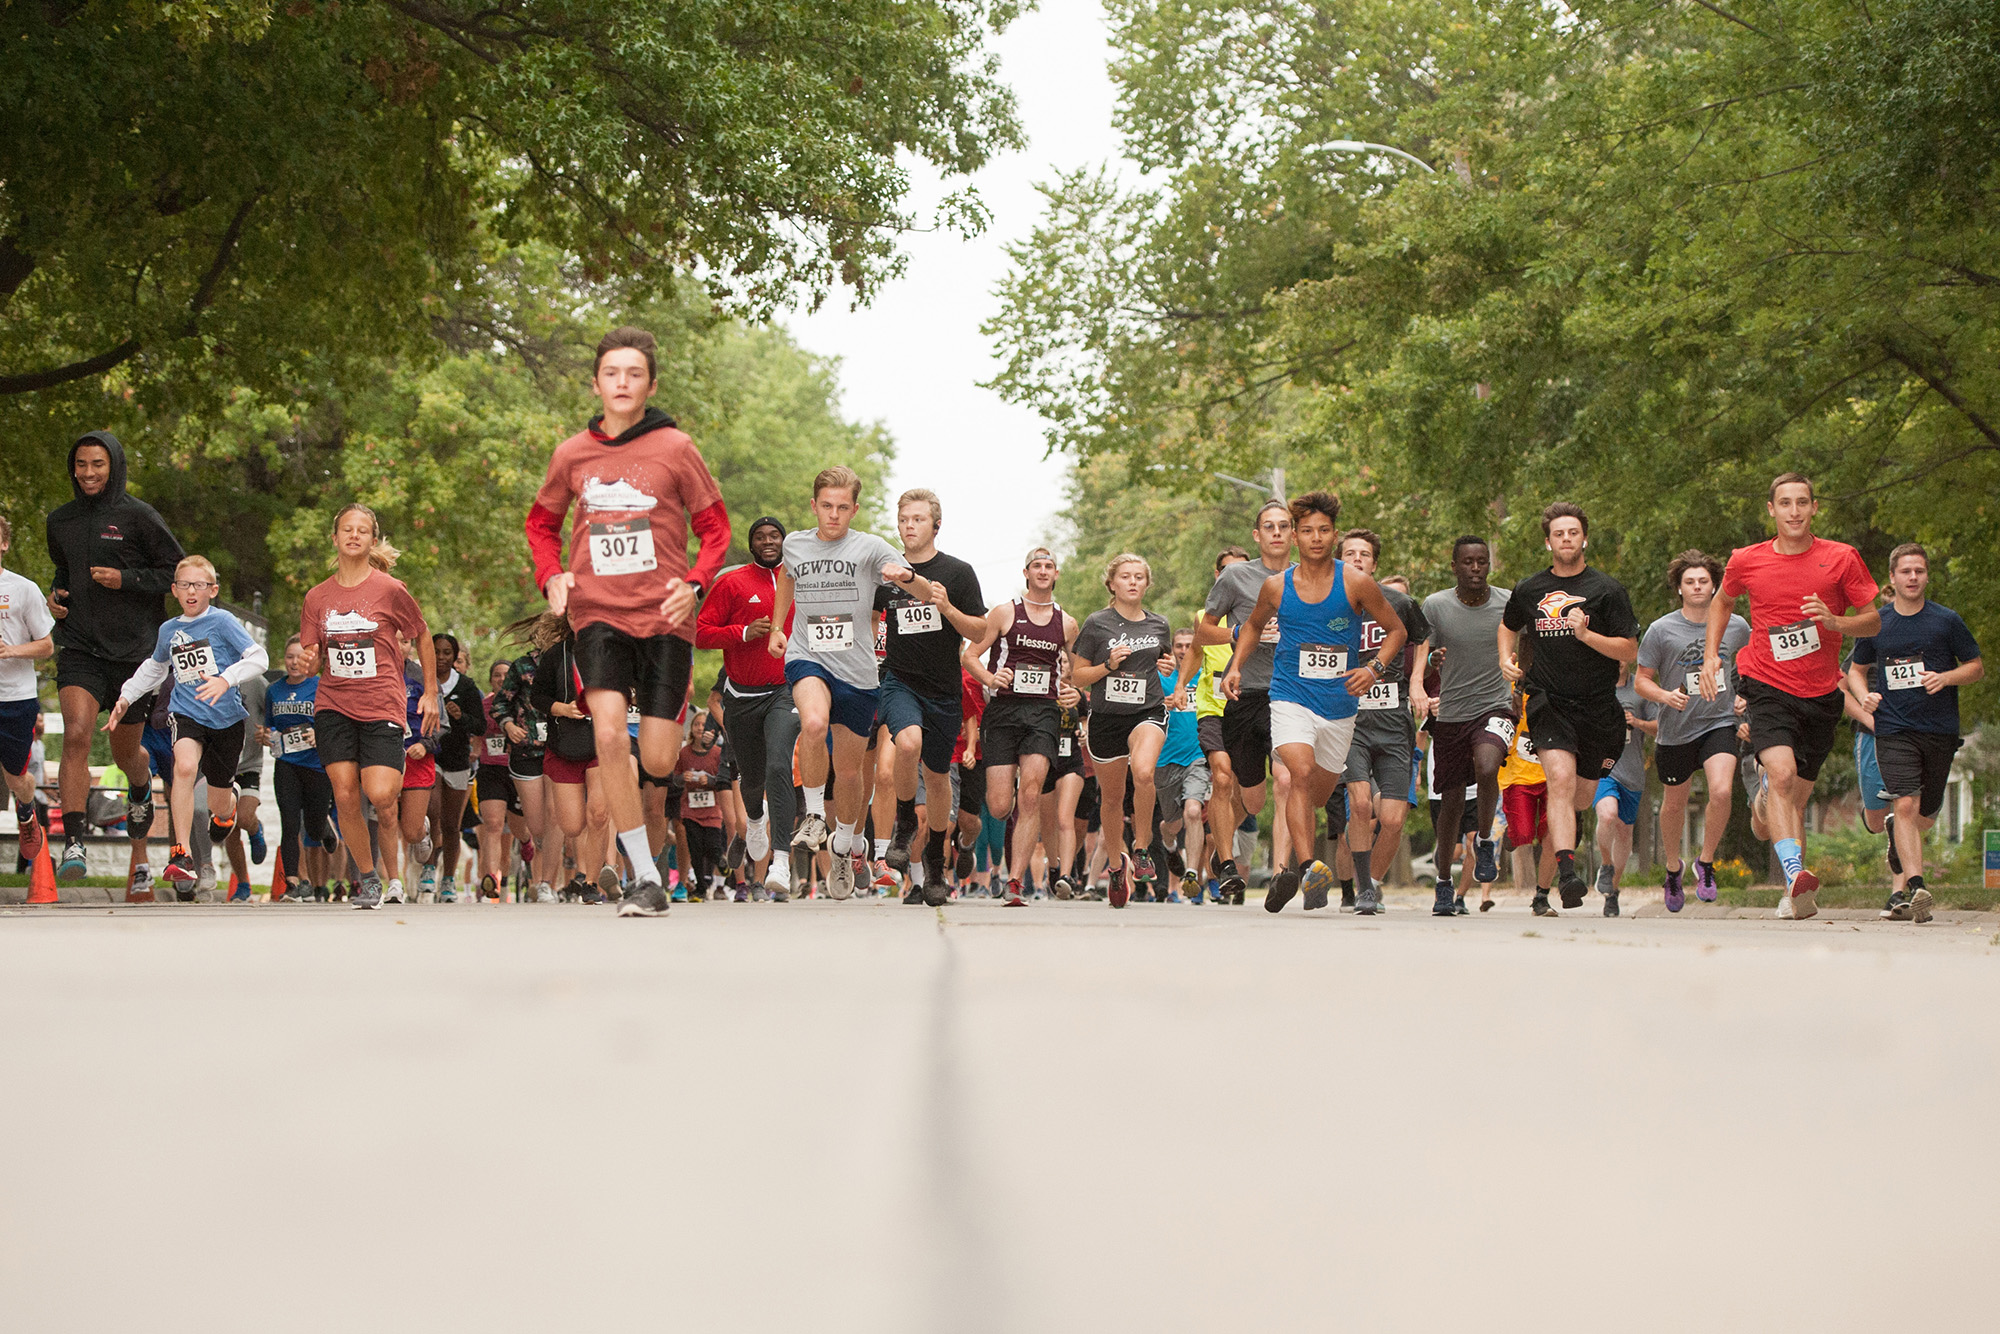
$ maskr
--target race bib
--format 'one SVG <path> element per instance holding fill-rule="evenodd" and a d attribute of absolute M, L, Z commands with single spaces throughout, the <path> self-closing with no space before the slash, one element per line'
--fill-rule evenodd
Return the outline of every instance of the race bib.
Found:
<path fill-rule="evenodd" d="M 628 729 L 639 726 L 641 715 L 636 703 L 628 703 L 626 718 Z"/>
<path fill-rule="evenodd" d="M 1807 620 L 1769 629 L 1771 649 L 1774 659 L 1779 662 L 1793 661 L 1819 652 L 1821 645 L 1818 622 Z"/>
<path fill-rule="evenodd" d="M 285 731 L 280 731 L 273 734 L 274 743 L 273 749 L 277 756 L 294 755 L 313 749 L 317 742 L 313 728 L 307 727 Z"/>
<path fill-rule="evenodd" d="M 547 741 L 548 725 L 545 719 L 537 716 L 530 719 L 527 729 L 530 743 L 539 744 Z"/>
<path fill-rule="evenodd" d="M 1345 648 L 1322 645 L 1306 645 L 1299 650 L 1299 676 L 1305 680 L 1332 680 L 1337 679 L 1346 672 L 1347 652 Z"/>
<path fill-rule="evenodd" d="M 171 645 L 169 650 L 172 668 L 177 683 L 187 685 L 198 685 L 207 677 L 217 673 L 214 654 L 209 640 L 204 638 Z"/>
<path fill-rule="evenodd" d="M 1513 745 L 1514 754 L 1519 758 L 1528 763 L 1538 763 L 1538 752 L 1529 733 L 1525 730 L 1520 730 L 1515 738 Z"/>
<path fill-rule="evenodd" d="M 491 758 L 504 758 L 507 753 L 507 742 L 505 736 L 496 734 L 484 737 L 485 754 Z"/>
<path fill-rule="evenodd" d="M 364 642 L 332 642 L 327 645 L 329 671 L 334 677 L 342 679 L 362 679 L 375 677 L 377 669 L 374 643 Z"/>
<path fill-rule="evenodd" d="M 1012 688 L 1014 694 L 1046 697 L 1051 693 L 1052 673 L 1048 667 L 1024 667 L 1014 669 Z"/>
<path fill-rule="evenodd" d="M 1147 693 L 1145 677 L 1118 675 L 1105 677 L 1105 699 L 1107 703 L 1141 705 L 1145 702 Z"/>
<path fill-rule="evenodd" d="M 899 634 L 907 635 L 941 632 L 943 625 L 937 606 L 928 603 L 899 606 L 897 610 Z"/>
<path fill-rule="evenodd" d="M 704 789 L 689 789 L 686 794 L 689 807 L 693 809 L 714 809 L 715 803 L 715 791 Z"/>
<path fill-rule="evenodd" d="M 1884 660 L 1883 667 L 1886 689 L 1890 691 L 1921 689 L 1925 667 L 1922 658 L 1907 657 Z"/>
<path fill-rule="evenodd" d="M 1489 733 L 1498 737 L 1507 745 L 1511 746 L 1516 738 L 1517 724 L 1513 719 L 1502 717 L 1492 717 L 1487 720 L 1485 730 Z"/>
<path fill-rule="evenodd" d="M 1359 702 L 1359 709 L 1365 711 L 1393 711 L 1401 706 L 1400 682 L 1377 682 Z"/>
<path fill-rule="evenodd" d="M 654 542 L 649 520 L 641 520 L 589 524 L 590 559 L 592 570 L 599 575 L 613 576 L 647 572 L 657 568 Z"/>
<path fill-rule="evenodd" d="M 856 646 L 855 624 L 852 614 L 810 616 L 806 618 L 807 647 L 817 652 L 835 652 L 852 651 Z"/>
<path fill-rule="evenodd" d="M 1073 753 L 1073 738 L 1069 735 L 1064 735 L 1058 738 L 1058 758 L 1070 758 Z"/>
<path fill-rule="evenodd" d="M 1699 669 L 1693 669 L 1687 672 L 1684 688 L 1686 694 L 1692 698 L 1699 697 L 1701 693 L 1701 674 Z M 1716 686 L 1718 697 L 1729 691 L 1728 672 L 1726 668 L 1717 668 Z"/>

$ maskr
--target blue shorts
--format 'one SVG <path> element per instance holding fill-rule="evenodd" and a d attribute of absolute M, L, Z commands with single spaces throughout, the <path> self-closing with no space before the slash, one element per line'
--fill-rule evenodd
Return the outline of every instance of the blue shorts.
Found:
<path fill-rule="evenodd" d="M 786 681 L 791 685 L 810 677 L 824 682 L 831 695 L 830 723 L 845 728 L 856 736 L 864 737 L 871 736 L 875 725 L 878 691 L 859 689 L 839 679 L 816 661 L 800 659 L 787 661 L 784 666 Z"/>
<path fill-rule="evenodd" d="M 1889 809 L 1892 803 L 1885 790 L 1878 762 L 1875 734 L 1857 726 L 1854 753 L 1857 776 L 1857 789 L 1865 810 L 1880 811 Z"/>
<path fill-rule="evenodd" d="M 1618 819 L 1628 826 L 1637 824 L 1642 792 L 1627 788 L 1611 777 L 1607 776 L 1600 779 L 1596 789 L 1593 804 L 1600 802 L 1609 797 L 1615 797 L 1618 804 Z"/>
<path fill-rule="evenodd" d="M 950 772 L 952 752 L 962 725 L 962 704 L 958 695 L 942 702 L 921 694 L 890 672 L 885 672 L 877 694 L 877 721 L 888 728 L 892 740 L 910 727 L 919 727 L 922 735 L 922 767 L 933 772 Z"/>
<path fill-rule="evenodd" d="M 142 730 L 142 742 L 151 760 L 154 775 L 171 785 L 174 771 L 173 739 L 169 729 L 147 726 Z M 149 791 L 151 777 L 147 781 Z"/>
<path fill-rule="evenodd" d="M 27 700 L 0 702 L 0 769 L 11 775 L 21 775 L 26 771 L 31 757 L 35 725 L 41 708 L 37 699 L 31 698 Z"/>

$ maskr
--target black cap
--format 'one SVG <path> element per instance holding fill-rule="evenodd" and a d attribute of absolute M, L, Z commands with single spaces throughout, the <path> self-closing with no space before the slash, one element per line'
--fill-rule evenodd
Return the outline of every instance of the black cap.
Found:
<path fill-rule="evenodd" d="M 787 531 L 781 521 L 774 517 L 766 515 L 753 521 L 748 530 L 747 537 L 754 537 L 759 529 L 767 525 L 777 528 L 782 538 Z"/>

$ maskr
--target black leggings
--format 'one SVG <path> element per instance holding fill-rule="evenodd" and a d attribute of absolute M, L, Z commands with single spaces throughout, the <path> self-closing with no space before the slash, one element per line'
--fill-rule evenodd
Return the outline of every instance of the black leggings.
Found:
<path fill-rule="evenodd" d="M 764 695 L 739 695 L 725 691 L 725 728 L 738 769 L 746 817 L 753 820 L 763 814 L 767 796 L 771 810 L 770 832 L 774 845 L 791 838 L 796 812 L 792 772 L 792 756 L 801 728 L 789 685 L 781 685 Z"/>
<path fill-rule="evenodd" d="M 712 876 L 719 868 L 725 852 L 724 832 L 722 828 L 700 824 L 692 820 L 683 820 L 683 826 L 688 840 L 693 872 L 697 878 L 695 887 L 705 889 L 710 885 Z"/>
<path fill-rule="evenodd" d="M 301 831 L 307 832 L 323 847 L 332 847 L 336 840 L 328 818 L 333 806 L 333 795 L 330 781 L 322 771 L 280 760 L 274 764 L 274 793 L 281 819 L 281 853 L 286 876 L 303 877 L 301 854 Z"/>

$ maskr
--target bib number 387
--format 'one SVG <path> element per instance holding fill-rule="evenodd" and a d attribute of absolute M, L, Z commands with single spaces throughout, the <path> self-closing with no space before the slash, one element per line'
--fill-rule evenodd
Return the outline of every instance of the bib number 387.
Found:
<path fill-rule="evenodd" d="M 592 570 L 599 575 L 612 576 L 647 572 L 658 568 L 650 522 L 643 520 L 589 524 L 589 539 Z"/>
<path fill-rule="evenodd" d="M 1140 705 L 1145 702 L 1147 692 L 1145 677 L 1113 675 L 1105 678 L 1105 698 L 1108 703 Z"/>
<path fill-rule="evenodd" d="M 1821 643 L 1818 622 L 1806 620 L 1772 628 L 1769 632 L 1771 648 L 1774 660 L 1781 662 L 1791 661 L 1810 656 L 1820 651 Z"/>

